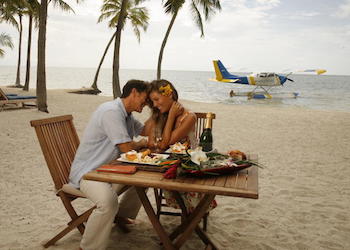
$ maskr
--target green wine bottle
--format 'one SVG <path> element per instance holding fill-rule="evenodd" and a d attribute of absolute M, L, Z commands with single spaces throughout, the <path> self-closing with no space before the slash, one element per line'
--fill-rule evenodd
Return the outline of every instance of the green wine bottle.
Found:
<path fill-rule="evenodd" d="M 212 124 L 213 114 L 209 112 L 206 116 L 206 121 L 204 129 L 200 137 L 200 141 L 199 146 L 201 146 L 203 151 L 206 152 L 212 151 L 213 149 L 213 145 L 212 128 Z"/>

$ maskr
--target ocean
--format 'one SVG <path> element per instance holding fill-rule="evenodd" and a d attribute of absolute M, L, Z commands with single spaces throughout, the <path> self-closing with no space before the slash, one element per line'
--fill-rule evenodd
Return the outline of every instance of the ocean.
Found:
<path fill-rule="evenodd" d="M 164 70 L 161 77 L 168 80 L 174 84 L 179 93 L 179 98 L 193 101 L 211 103 L 222 103 L 234 105 L 245 105 L 276 106 L 281 107 L 286 106 L 296 106 L 319 110 L 342 111 L 350 112 L 350 76 L 332 75 L 315 75 L 295 74 L 290 76 L 295 82 L 288 81 L 282 86 L 272 88 L 270 92 L 273 97 L 272 99 L 249 99 L 245 96 L 240 96 L 230 97 L 228 93 L 232 90 L 237 93 L 251 91 L 253 90 L 253 86 L 216 82 L 208 80 L 214 77 L 214 72 L 198 71 L 186 71 Z M 90 68 L 68 68 L 48 67 L 46 72 L 47 76 L 47 89 L 75 89 L 83 87 L 90 87 L 93 81 L 96 69 Z M 153 80 L 156 76 L 156 70 L 146 70 L 120 69 L 120 81 L 123 86 L 128 79 L 139 79 L 148 81 Z M 98 87 L 102 91 L 101 95 L 112 96 L 112 69 L 101 69 L 98 82 Z M 6 66 L 0 66 L 0 86 L 5 86 L 14 84 L 16 72 L 16 67 Z M 31 74 L 30 88 L 36 88 L 36 69 L 32 67 Z M 25 72 L 23 67 L 21 74 L 21 83 L 24 84 Z M 295 99 L 293 93 L 298 93 L 298 97 Z"/>

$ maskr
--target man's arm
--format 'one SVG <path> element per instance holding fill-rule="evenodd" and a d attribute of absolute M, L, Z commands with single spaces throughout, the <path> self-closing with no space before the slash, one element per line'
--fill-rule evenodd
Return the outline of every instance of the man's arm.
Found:
<path fill-rule="evenodd" d="M 142 139 L 139 141 L 134 141 L 118 144 L 116 145 L 122 153 L 124 153 L 133 150 L 138 150 L 142 148 L 146 148 L 147 146 L 147 141 L 146 139 Z"/>

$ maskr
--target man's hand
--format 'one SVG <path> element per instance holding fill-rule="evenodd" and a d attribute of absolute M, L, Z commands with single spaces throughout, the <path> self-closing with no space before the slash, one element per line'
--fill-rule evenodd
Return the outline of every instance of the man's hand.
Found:
<path fill-rule="evenodd" d="M 139 145 L 137 145 L 139 150 L 141 148 L 146 148 L 148 145 L 148 140 L 143 138 L 144 139 L 139 140 L 141 141 L 135 142 Z"/>
<path fill-rule="evenodd" d="M 117 145 L 120 151 L 124 153 L 133 150 L 138 150 L 142 148 L 146 148 L 148 143 L 149 142 L 145 139 L 141 139 L 140 141 L 133 141 L 125 143 L 119 144 Z"/>

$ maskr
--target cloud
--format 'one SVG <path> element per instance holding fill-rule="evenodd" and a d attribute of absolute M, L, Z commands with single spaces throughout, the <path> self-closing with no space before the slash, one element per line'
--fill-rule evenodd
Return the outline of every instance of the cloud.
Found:
<path fill-rule="evenodd" d="M 288 17 L 289 19 L 294 20 L 305 20 L 313 18 L 317 16 L 319 16 L 321 15 L 320 12 L 312 11 L 300 11 L 293 14 L 289 14 Z"/>
<path fill-rule="evenodd" d="M 335 14 L 336 17 L 343 18 L 349 18 L 350 16 L 350 0 L 346 0 L 344 4 L 340 5 L 339 9 L 338 10 Z"/>

